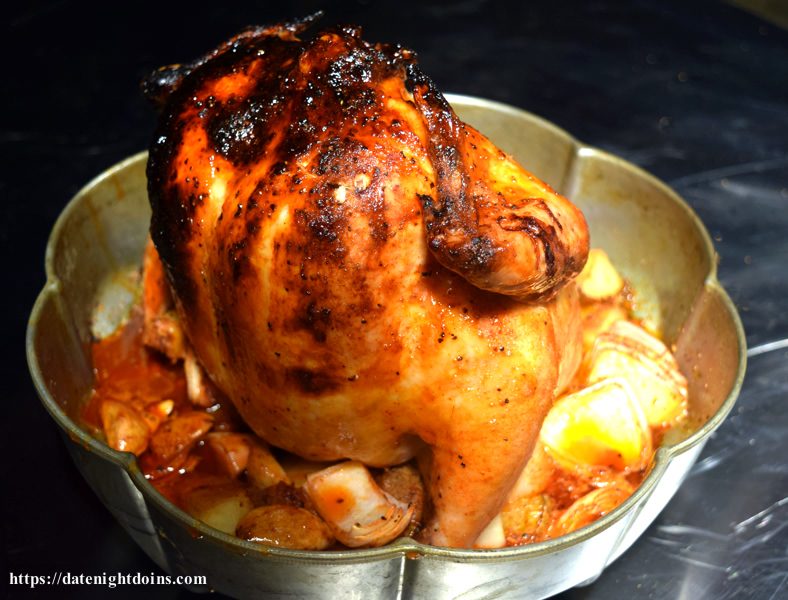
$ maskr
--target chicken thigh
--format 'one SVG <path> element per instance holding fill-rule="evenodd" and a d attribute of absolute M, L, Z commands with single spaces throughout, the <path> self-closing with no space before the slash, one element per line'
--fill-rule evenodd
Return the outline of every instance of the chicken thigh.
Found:
<path fill-rule="evenodd" d="M 583 268 L 588 250 L 588 232 L 582 215 L 571 203 L 521 167 L 477 131 L 461 122 L 406 48 L 363 42 L 356 27 L 334 28 L 302 40 L 308 21 L 245 31 L 193 64 L 162 68 L 146 82 L 146 91 L 163 110 L 148 162 L 152 238 L 163 263 L 184 332 L 210 379 L 231 399 L 248 425 L 265 441 L 311 460 L 355 459 L 371 466 L 389 466 L 418 457 L 434 509 L 421 535 L 430 544 L 468 548 L 498 510 L 531 453 L 542 422 L 557 393 L 573 375 L 581 356 L 578 299 L 572 278 Z"/>

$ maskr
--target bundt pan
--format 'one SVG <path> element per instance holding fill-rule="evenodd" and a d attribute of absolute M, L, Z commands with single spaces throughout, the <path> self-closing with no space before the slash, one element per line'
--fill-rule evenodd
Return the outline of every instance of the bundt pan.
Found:
<path fill-rule="evenodd" d="M 133 455 L 114 451 L 88 433 L 75 418 L 94 381 L 89 348 L 93 333 L 108 333 L 128 310 L 135 293 L 128 276 L 140 264 L 150 218 L 145 176 L 146 153 L 136 154 L 104 172 L 79 192 L 61 214 L 50 237 L 46 255 L 47 281 L 31 313 L 27 335 L 27 359 L 41 401 L 62 430 L 66 446 L 85 479 L 126 531 L 162 569 L 173 575 L 206 575 L 209 588 L 235 597 L 364 598 L 542 598 L 593 580 L 640 536 L 672 497 L 709 437 L 732 409 L 744 375 L 746 350 L 743 330 L 734 306 L 716 279 L 716 256 L 707 232 L 693 211 L 667 186 L 628 162 L 581 144 L 560 129 L 524 111 L 487 100 L 449 94 L 448 99 L 462 119 L 475 126 L 529 169 L 575 202 L 584 211 L 590 227 L 593 247 L 602 247 L 639 294 L 638 310 L 662 329 L 667 344 L 676 344 L 678 361 L 689 382 L 691 431 L 685 438 L 659 448 L 650 474 L 626 502 L 599 520 L 566 536 L 532 545 L 494 550 L 445 549 L 427 546 L 406 538 L 381 548 L 339 551 L 299 551 L 266 547 L 229 536 L 199 522 L 167 501 L 145 480 Z"/>

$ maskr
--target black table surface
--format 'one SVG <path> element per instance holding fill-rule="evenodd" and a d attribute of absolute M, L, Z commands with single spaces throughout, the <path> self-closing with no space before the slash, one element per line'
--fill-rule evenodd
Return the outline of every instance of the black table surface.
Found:
<path fill-rule="evenodd" d="M 2 157 L 0 237 L 11 291 L 1 295 L 4 309 L 2 373 L 4 377 L 0 487 L 4 572 L 46 574 L 57 570 L 79 574 L 160 572 L 103 509 L 67 457 L 56 427 L 36 397 L 24 360 L 24 330 L 29 312 L 44 281 L 43 260 L 47 235 L 64 204 L 82 185 L 111 164 L 148 146 L 156 116 L 138 92 L 139 78 L 159 65 L 190 60 L 246 25 L 270 22 L 326 8 L 325 21 L 361 23 L 368 40 L 400 43 L 418 51 L 423 68 L 443 90 L 499 100 L 540 114 L 585 142 L 629 159 L 672 185 L 695 209 L 711 232 L 719 257 L 719 277 L 740 310 L 750 350 L 748 372 L 737 407 L 711 440 L 676 497 L 640 540 L 592 585 L 565 592 L 565 598 L 788 598 L 788 265 L 788 31 L 719 1 L 656 1 L 530 2 L 479 0 L 373 2 L 212 3 L 210 7 L 161 1 L 86 5 L 65 1 L 29 2 L 5 11 L 3 32 L 4 88 L 0 145 Z M 28 589 L 9 585 L 7 597 L 60 596 L 186 597 L 191 593 L 176 587 Z"/>

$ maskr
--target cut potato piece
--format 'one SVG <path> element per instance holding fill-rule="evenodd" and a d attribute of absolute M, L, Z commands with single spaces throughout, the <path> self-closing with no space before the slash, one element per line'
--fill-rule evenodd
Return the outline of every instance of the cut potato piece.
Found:
<path fill-rule="evenodd" d="M 333 543 L 333 537 L 329 528 L 318 516 L 307 510 L 289 505 L 270 505 L 256 508 L 243 517 L 236 528 L 236 535 L 243 539 L 267 545 L 294 549 L 309 550 L 324 550 Z"/>
<path fill-rule="evenodd" d="M 220 531 L 233 535 L 239 522 L 253 507 L 251 500 L 240 485 L 227 484 L 215 486 L 200 487 L 191 491 L 184 499 L 184 508 L 189 514 Z"/>
<path fill-rule="evenodd" d="M 624 287 L 624 282 L 604 251 L 600 249 L 590 249 L 585 267 L 575 280 L 583 297 L 590 300 L 603 300 L 613 297 L 622 291 Z"/>
<path fill-rule="evenodd" d="M 589 359 L 588 382 L 592 383 L 612 377 L 619 377 L 629 382 L 650 426 L 661 427 L 673 425 L 687 415 L 687 381 L 679 370 L 676 360 L 664 344 L 641 328 L 627 321 L 618 321 L 598 337 Z"/>
<path fill-rule="evenodd" d="M 635 471 L 646 467 L 651 454 L 651 436 L 646 419 L 629 385 L 621 379 L 608 379 L 558 400 L 548 414 L 541 429 L 540 438 L 557 463 L 568 470 L 583 471 L 589 468 L 608 468 L 620 471 Z"/>

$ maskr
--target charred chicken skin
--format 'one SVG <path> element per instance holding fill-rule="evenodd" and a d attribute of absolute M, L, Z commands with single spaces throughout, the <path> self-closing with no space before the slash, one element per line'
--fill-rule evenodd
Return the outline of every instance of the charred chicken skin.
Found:
<path fill-rule="evenodd" d="M 147 92 L 163 110 L 148 161 L 152 238 L 160 255 L 186 338 L 213 383 L 231 399 L 248 425 L 265 441 L 312 460 L 354 459 L 370 466 L 389 466 L 417 457 L 430 495 L 432 515 L 420 534 L 430 544 L 468 548 L 501 506 L 531 453 L 545 414 L 578 366 L 581 345 L 577 294 L 572 278 L 584 267 L 589 235 L 582 215 L 571 203 L 521 167 L 477 131 L 461 122 L 406 48 L 363 42 L 356 27 L 328 29 L 306 39 L 306 22 L 246 30 L 194 64 L 161 69 L 147 82 Z"/>

